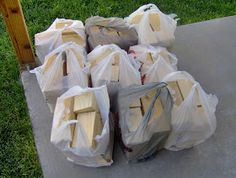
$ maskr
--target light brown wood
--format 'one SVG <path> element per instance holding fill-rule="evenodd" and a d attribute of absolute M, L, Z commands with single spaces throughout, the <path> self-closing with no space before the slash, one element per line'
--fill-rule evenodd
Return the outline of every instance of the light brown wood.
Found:
<path fill-rule="evenodd" d="M 119 66 L 112 65 L 112 72 L 111 81 L 118 82 L 119 80 L 119 69 L 120 71 Z"/>
<path fill-rule="evenodd" d="M 95 58 L 91 58 L 89 59 L 91 66 L 92 67 L 93 67 L 103 60 L 105 58 L 110 54 L 114 51 L 113 50 L 109 48 L 107 48 L 103 51 L 104 52 L 99 55 L 94 57 Z"/>
<path fill-rule="evenodd" d="M 135 101 L 131 103 L 130 108 L 134 108 L 141 107 L 141 103 L 139 98 L 138 100 L 135 100 Z"/>
<path fill-rule="evenodd" d="M 160 17 L 158 13 L 152 13 L 150 14 L 149 15 L 150 25 L 153 31 L 160 31 Z"/>
<path fill-rule="evenodd" d="M 85 46 L 85 39 L 84 39 L 78 34 L 72 30 L 70 29 L 66 29 L 62 31 L 62 39 L 64 43 L 72 41 L 73 42 L 74 42 L 79 45 Z M 69 26 L 74 22 L 68 21 L 64 21 L 62 22 L 57 22 L 56 25 L 56 29 L 62 29 L 67 26 Z"/>
<path fill-rule="evenodd" d="M 137 108 L 132 108 L 129 110 L 130 114 L 128 120 L 129 118 L 128 123 L 128 128 L 130 132 L 132 132 L 136 130 L 140 124 L 142 120 L 143 116 L 142 115 L 141 108 L 139 107 Z"/>
<path fill-rule="evenodd" d="M 8 31 L 18 59 L 21 65 L 26 64 L 35 64 L 35 59 L 30 39 L 28 33 L 24 18 L 23 13 L 20 2 L 19 0 L 0 0 L 0 3 L 1 11 L 3 15 Z"/>
<path fill-rule="evenodd" d="M 142 13 L 141 13 L 137 15 L 132 18 L 131 22 L 132 24 L 136 24 L 140 23 L 141 20 L 144 14 Z"/>
<path fill-rule="evenodd" d="M 78 114 L 79 113 L 94 111 L 97 111 L 98 109 L 96 101 L 96 98 L 93 92 L 87 92 L 80 95 L 76 96 L 75 95 L 74 108 L 74 112 Z"/>
<path fill-rule="evenodd" d="M 153 31 L 160 31 L 160 17 L 158 13 L 150 13 L 149 16 L 150 27 L 151 27 Z M 139 14 L 133 17 L 133 19 L 131 21 L 132 24 L 139 24 L 141 20 L 142 19 L 144 14 L 142 13 Z"/>
<path fill-rule="evenodd" d="M 173 82 L 168 82 L 168 86 L 171 91 L 173 99 L 174 99 L 174 103 L 178 106 L 181 104 L 184 98 L 182 96 L 177 82 L 175 81 L 171 81 Z"/>
<path fill-rule="evenodd" d="M 66 108 L 68 112 L 66 112 L 65 117 L 63 119 L 66 121 L 72 120 L 76 120 L 76 115 L 73 111 L 74 105 L 74 97 L 66 99 L 64 101 L 65 108 Z M 75 124 L 71 124 L 70 126 L 71 130 L 71 135 L 73 135 L 75 127 Z"/>
<path fill-rule="evenodd" d="M 193 86 L 193 83 L 191 81 L 187 80 L 179 80 L 178 82 L 179 88 L 184 99 L 187 98 Z M 200 99 L 199 94 L 196 98 L 196 104 L 198 108 L 198 109 L 202 111 L 203 109 Z"/>
<path fill-rule="evenodd" d="M 172 91 L 173 89 L 172 96 L 175 98 L 174 103 L 178 106 L 187 98 L 192 88 L 193 84 L 191 81 L 187 80 L 177 80 L 179 81 L 169 82 L 168 81 L 168 86 Z M 196 105 L 199 111 L 203 112 L 204 110 L 204 109 L 201 103 L 199 95 L 197 95 L 196 100 Z"/>
<path fill-rule="evenodd" d="M 97 145 L 97 144 L 95 139 L 96 135 L 100 135 L 102 131 L 103 126 L 100 114 L 95 112 L 89 112 L 85 113 L 81 113 L 77 115 L 77 118 L 78 122 L 76 125 L 72 142 L 71 146 L 74 148 L 77 147 L 78 143 L 78 127 L 83 130 L 86 135 L 88 142 L 90 148 L 95 149 Z"/>
<path fill-rule="evenodd" d="M 71 24 L 74 22 L 70 21 L 60 21 L 56 23 L 56 29 L 61 29 L 67 26 L 73 25 Z"/>
<path fill-rule="evenodd" d="M 149 123 L 147 124 L 150 124 L 155 120 L 159 118 L 163 112 L 163 108 L 161 102 L 160 97 L 158 97 L 155 102 L 153 108 L 151 118 L 149 119 Z M 156 91 L 157 90 L 151 90 L 151 91 L 147 93 L 144 97 L 141 98 L 141 101 L 144 115 L 146 113 L 155 95 Z"/>

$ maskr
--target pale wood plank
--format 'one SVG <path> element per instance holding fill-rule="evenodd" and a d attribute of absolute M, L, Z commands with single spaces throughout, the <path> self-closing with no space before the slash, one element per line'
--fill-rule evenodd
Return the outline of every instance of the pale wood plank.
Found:
<path fill-rule="evenodd" d="M 18 59 L 20 64 L 35 64 L 35 60 L 33 51 L 32 47 L 28 33 L 24 18 L 23 13 L 20 2 L 19 0 L 1 0 L 0 3 L 1 8 L 8 31 Z"/>

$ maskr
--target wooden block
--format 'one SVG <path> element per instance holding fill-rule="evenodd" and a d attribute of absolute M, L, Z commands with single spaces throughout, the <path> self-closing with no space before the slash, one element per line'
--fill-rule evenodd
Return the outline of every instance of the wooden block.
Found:
<path fill-rule="evenodd" d="M 78 127 L 83 130 L 87 137 L 88 142 L 88 146 L 93 149 L 95 149 L 97 145 L 96 141 L 95 139 L 96 135 L 100 135 L 102 132 L 103 126 L 100 114 L 96 112 L 87 112 L 85 113 L 79 113 L 77 116 L 78 124 L 76 124 L 76 125 L 72 142 L 71 146 L 72 148 L 76 148 L 78 144 L 79 140 L 78 139 Z"/>
<path fill-rule="evenodd" d="M 130 114 L 127 122 L 128 128 L 130 132 L 136 131 L 136 130 L 140 124 L 142 120 L 143 116 L 142 115 L 141 108 L 139 107 L 137 108 L 132 108 L 129 110 Z"/>
<path fill-rule="evenodd" d="M 95 33 L 100 33 L 101 32 L 98 26 L 92 26 L 91 25 L 90 30 L 92 34 Z"/>
<path fill-rule="evenodd" d="M 50 56 L 48 60 L 47 59 L 47 63 L 45 60 L 46 63 L 43 69 L 44 72 L 46 72 L 51 66 L 54 60 L 56 59 L 57 55 L 54 55 Z"/>
<path fill-rule="evenodd" d="M 74 108 L 74 112 L 78 114 L 79 113 L 94 111 L 97 111 L 98 109 L 96 101 L 96 98 L 93 92 L 87 92 L 80 95 L 76 96 L 75 95 Z"/>
<path fill-rule="evenodd" d="M 57 22 L 56 25 L 56 29 L 63 29 L 65 27 L 72 25 L 73 22 L 71 21 L 59 21 L 61 22 Z"/>
<path fill-rule="evenodd" d="M 120 62 L 120 55 L 121 54 L 117 53 L 115 54 L 114 54 L 112 62 L 112 65 L 117 65 L 118 66 Z"/>
<path fill-rule="evenodd" d="M 118 36 L 119 35 L 116 30 L 115 30 L 112 28 L 105 28 L 104 26 L 104 33 L 110 36 Z"/>
<path fill-rule="evenodd" d="M 135 101 L 131 103 L 130 108 L 134 108 L 141 107 L 141 103 L 139 98 L 138 100 L 135 100 Z"/>
<path fill-rule="evenodd" d="M 176 81 L 171 81 L 173 82 L 167 82 L 168 84 L 168 88 L 169 88 L 171 93 L 174 100 L 174 103 L 178 106 L 182 103 L 183 99 L 183 98 L 180 91 L 178 84 Z"/>
<path fill-rule="evenodd" d="M 150 25 L 153 31 L 160 31 L 160 17 L 158 13 L 150 13 L 149 15 L 149 19 Z"/>
<path fill-rule="evenodd" d="M 163 112 L 163 108 L 161 102 L 160 97 L 158 97 L 155 102 L 153 108 L 151 117 L 149 121 L 149 125 L 150 124 L 155 120 L 159 118 Z M 141 98 L 142 107 L 144 115 L 146 113 L 155 95 L 156 91 L 157 90 L 151 90 L 151 91 L 147 93 L 144 97 Z"/>
<path fill-rule="evenodd" d="M 20 2 L 20 0 L 0 0 L 0 8 L 2 15 L 4 19 L 13 45 L 18 59 L 18 62 L 22 65 L 28 64 L 33 65 L 35 64 L 35 57 L 33 51 L 33 50 L 27 29 L 27 26 L 26 26 L 24 17 Z"/>
<path fill-rule="evenodd" d="M 146 59 L 144 63 L 150 65 L 154 64 L 154 61 L 151 53 L 147 53 Z"/>
<path fill-rule="evenodd" d="M 193 84 L 191 81 L 187 80 L 178 80 L 178 82 L 179 88 L 184 99 L 187 98 L 192 88 Z M 201 103 L 199 95 L 198 95 L 196 99 L 196 104 L 198 109 L 202 111 L 203 109 L 203 107 Z"/>
<path fill-rule="evenodd" d="M 113 81 L 118 82 L 119 80 L 119 66 L 116 66 L 112 65 L 112 72 L 111 81 Z"/>
<path fill-rule="evenodd" d="M 168 82 L 168 88 L 170 89 L 172 96 L 174 99 L 174 101 L 175 105 L 179 106 L 184 100 L 186 98 L 187 98 L 192 88 L 193 84 L 191 81 L 187 80 L 180 80 L 176 81 Z M 196 101 L 197 108 L 201 111 L 203 111 L 204 110 L 201 103 L 199 96 L 197 96 Z"/>
<path fill-rule="evenodd" d="M 149 19 L 150 25 L 153 31 L 160 31 L 160 17 L 158 13 L 150 13 L 149 15 Z M 133 17 L 133 19 L 131 21 L 132 24 L 139 24 L 141 20 L 142 19 L 144 14 L 142 13 L 139 14 Z"/>
<path fill-rule="evenodd" d="M 85 46 L 85 40 L 78 34 L 73 31 L 65 30 L 62 32 L 62 39 L 64 43 L 69 42 L 74 42 L 79 45 Z"/>
<path fill-rule="evenodd" d="M 170 56 L 168 55 L 169 54 L 164 51 L 161 51 L 160 54 L 165 60 L 168 64 L 171 64 L 170 60 Z"/>
<path fill-rule="evenodd" d="M 141 13 L 137 15 L 132 18 L 131 22 L 132 24 L 136 24 L 140 23 L 141 20 L 144 14 L 142 13 Z"/>
<path fill-rule="evenodd" d="M 74 105 L 74 97 L 66 99 L 64 101 L 65 108 L 67 108 L 69 112 L 66 113 L 64 118 L 63 118 L 65 121 L 74 120 L 76 119 L 76 115 L 73 111 Z M 75 124 L 71 124 L 73 125 L 70 125 L 71 130 L 71 134 L 72 136 L 74 132 Z"/>
<path fill-rule="evenodd" d="M 114 51 L 113 50 L 109 48 L 107 48 L 102 52 L 104 53 L 100 53 L 102 54 L 95 56 L 97 57 L 91 58 L 89 59 L 91 66 L 92 67 L 96 65 L 100 62 L 110 54 Z"/>

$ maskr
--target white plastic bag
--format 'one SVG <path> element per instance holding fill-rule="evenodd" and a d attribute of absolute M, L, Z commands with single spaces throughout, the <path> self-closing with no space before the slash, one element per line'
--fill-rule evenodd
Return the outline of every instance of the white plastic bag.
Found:
<path fill-rule="evenodd" d="M 107 160 L 103 157 L 107 154 L 112 155 L 112 145 L 111 141 L 112 139 L 110 135 L 111 129 L 110 125 L 109 112 L 110 107 L 109 103 L 109 99 L 106 86 L 104 86 L 97 88 L 86 88 L 84 89 L 78 86 L 75 86 L 66 92 L 57 99 L 57 101 L 53 119 L 51 134 L 51 142 L 65 154 L 69 160 L 77 164 L 93 167 L 108 166 L 112 164 L 113 160 Z M 81 94 L 89 91 L 94 92 L 96 99 L 97 104 L 99 108 L 100 114 L 102 119 L 103 127 L 101 135 L 97 135 L 96 138 L 97 145 L 95 149 L 91 148 L 88 143 L 89 142 L 82 128 L 78 126 L 78 132 L 77 138 L 78 140 L 76 149 L 70 146 L 72 139 L 71 129 L 69 125 L 77 123 L 77 120 L 72 120 L 66 121 L 62 119 L 68 111 L 68 108 L 65 109 L 64 100 Z"/>
<path fill-rule="evenodd" d="M 88 87 L 88 77 L 85 71 L 84 72 L 84 67 L 86 63 L 86 52 L 84 48 L 72 42 L 70 42 L 62 45 L 53 51 L 45 57 L 45 61 L 43 65 L 38 67 L 31 71 L 31 72 L 36 74 L 37 79 L 42 92 L 44 95 L 49 105 L 51 112 L 53 112 L 55 105 L 57 97 L 70 88 L 76 85 L 83 87 Z M 66 61 L 67 75 L 63 76 L 63 54 L 66 55 Z"/>
<path fill-rule="evenodd" d="M 174 104 L 172 111 L 172 117 L 171 121 L 172 129 L 171 133 L 166 143 L 165 147 L 166 149 L 176 151 L 192 147 L 203 142 L 213 134 L 216 128 L 216 120 L 215 113 L 216 107 L 218 103 L 218 100 L 216 96 L 211 94 L 206 94 L 198 82 L 195 81 L 191 75 L 186 72 L 177 71 L 179 72 L 174 72 L 170 74 L 163 79 L 163 82 L 168 82 L 180 80 L 188 80 L 194 83 L 190 92 L 183 102 L 178 106 Z M 199 97 L 201 104 L 203 108 L 203 111 L 199 110 L 196 105 L 197 101 L 197 97 Z"/>
<path fill-rule="evenodd" d="M 57 18 L 53 23 L 47 30 L 42 32 L 35 35 L 35 39 L 36 53 L 41 63 L 43 64 L 45 59 L 44 59 L 46 55 L 47 55 L 62 44 L 64 43 L 62 36 L 63 32 L 67 30 L 67 31 L 70 30 L 78 34 L 78 37 L 81 38 L 81 42 L 79 45 L 86 47 L 86 39 L 85 30 L 84 26 L 82 22 L 78 20 L 63 19 L 59 19 Z M 61 28 L 57 28 L 57 24 L 60 24 L 58 23 L 63 23 L 68 24 Z"/>
<path fill-rule="evenodd" d="M 164 46 L 166 47 L 171 46 L 175 38 L 174 33 L 176 29 L 177 21 L 172 17 L 176 17 L 176 15 L 170 14 L 172 15 L 167 15 L 163 13 L 158 9 L 156 5 L 152 4 L 148 4 L 142 6 L 134 12 L 128 16 L 125 20 L 136 28 L 139 38 L 139 44 L 150 44 Z M 152 14 L 158 14 L 159 16 L 159 30 L 157 31 L 153 30 L 150 24 L 150 20 L 149 15 Z M 138 24 L 133 24 L 132 22 L 134 17 L 138 17 L 136 16 L 142 16 L 142 17 Z"/>
<path fill-rule="evenodd" d="M 96 65 L 94 66 L 90 66 L 91 75 L 93 86 L 96 87 L 111 83 L 112 73 L 112 61 L 115 55 L 119 54 L 119 82 L 118 82 L 121 87 L 125 87 L 134 84 L 141 84 L 141 80 L 140 75 L 138 69 L 139 67 L 133 58 L 129 57 L 125 51 L 121 49 L 116 45 L 112 44 L 114 45 L 109 45 L 97 46 L 93 51 L 88 54 L 88 60 L 91 64 L 92 59 L 94 59 L 101 54 L 105 50 L 108 48 L 112 50 L 112 53 L 111 53 L 102 60 Z"/>
<path fill-rule="evenodd" d="M 130 47 L 129 51 L 130 55 L 134 57 L 137 62 L 138 60 L 141 64 L 141 72 L 142 80 L 144 84 L 152 82 L 159 82 L 168 74 L 177 70 L 177 59 L 174 55 L 167 51 L 167 49 L 163 47 L 154 47 L 150 45 L 138 45 Z M 152 62 L 149 61 L 151 60 Z"/>

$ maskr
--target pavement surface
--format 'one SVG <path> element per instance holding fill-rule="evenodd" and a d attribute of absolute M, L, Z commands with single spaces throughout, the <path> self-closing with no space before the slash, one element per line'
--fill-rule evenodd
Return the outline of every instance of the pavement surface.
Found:
<path fill-rule="evenodd" d="M 179 70 L 184 70 L 193 75 L 206 91 L 217 95 L 219 99 L 216 115 L 217 117 L 217 128 L 215 134 L 209 139 L 203 143 L 191 149 L 175 152 L 168 151 L 164 150 L 153 160 L 141 163 L 133 164 L 128 164 L 118 145 L 115 143 L 114 158 L 114 162 L 111 167 L 95 168 L 90 168 L 76 165 L 67 161 L 65 157 L 55 146 L 50 143 L 50 133 L 52 121 L 52 116 L 45 102 L 41 93 L 34 74 L 24 71 L 21 75 L 32 123 L 37 149 L 45 178 L 105 178 L 128 178 L 133 177 L 138 178 L 147 177 L 170 178 L 168 177 L 183 178 L 197 178 L 201 177 L 208 178 L 220 178 L 224 177 L 231 178 L 236 177 L 236 138 L 235 134 L 236 128 L 236 84 L 235 80 L 236 74 L 236 16 L 232 16 L 178 27 L 176 34 L 176 40 L 172 50 L 177 56 L 179 60 L 178 65 Z"/>

